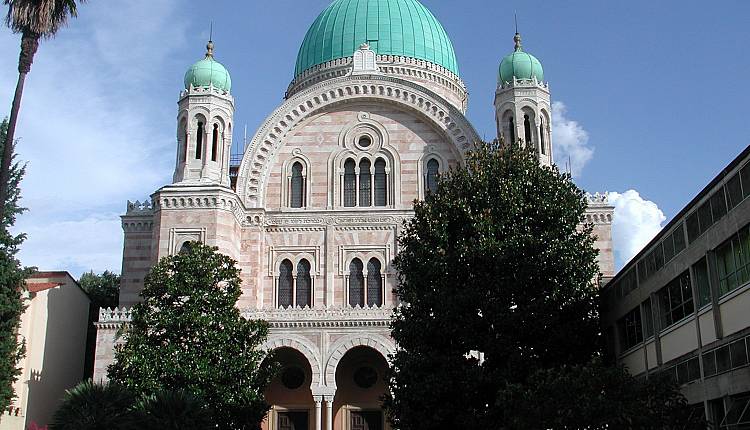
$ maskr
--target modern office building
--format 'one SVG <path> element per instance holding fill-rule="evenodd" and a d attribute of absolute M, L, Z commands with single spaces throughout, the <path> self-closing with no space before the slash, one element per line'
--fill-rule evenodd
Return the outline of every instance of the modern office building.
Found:
<path fill-rule="evenodd" d="M 689 403 L 696 406 L 696 412 L 703 412 L 716 428 L 731 430 L 750 428 L 750 370 L 748 356 L 750 344 L 750 198 L 750 147 L 748 147 L 710 182 L 706 187 L 665 226 L 663 230 L 604 287 L 604 306 L 603 319 L 610 347 L 618 359 L 635 375 L 647 375 L 665 371 L 678 382 Z"/>

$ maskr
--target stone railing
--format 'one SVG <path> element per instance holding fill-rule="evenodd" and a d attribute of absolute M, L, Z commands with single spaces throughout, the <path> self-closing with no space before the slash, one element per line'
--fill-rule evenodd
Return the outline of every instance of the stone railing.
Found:
<path fill-rule="evenodd" d="M 153 212 L 153 203 L 149 200 L 144 200 L 143 202 L 136 200 L 135 202 L 129 201 L 127 203 L 127 208 L 126 215 L 151 215 Z"/>
<path fill-rule="evenodd" d="M 609 203 L 608 200 L 608 195 L 605 191 L 605 193 L 600 193 L 598 192 L 593 194 L 587 193 L 586 196 L 587 200 L 589 204 L 601 205 L 605 205 Z"/>
<path fill-rule="evenodd" d="M 268 321 L 272 328 L 324 327 L 361 327 L 365 326 L 376 327 L 388 327 L 393 311 L 391 307 L 358 307 L 316 308 L 307 308 L 251 309 L 242 310 L 242 315 L 248 319 L 259 319 Z"/>
<path fill-rule="evenodd" d="M 504 89 L 516 87 L 536 87 L 544 89 L 549 91 L 549 84 L 545 82 L 540 81 L 539 82 L 535 76 L 531 79 L 517 79 L 514 77 L 512 82 L 508 81 L 501 83 L 500 89 Z"/>
<path fill-rule="evenodd" d="M 103 323 L 121 323 L 130 322 L 132 319 L 132 308 L 122 307 L 124 308 L 104 308 L 100 309 L 99 314 L 99 318 L 98 322 Z"/>

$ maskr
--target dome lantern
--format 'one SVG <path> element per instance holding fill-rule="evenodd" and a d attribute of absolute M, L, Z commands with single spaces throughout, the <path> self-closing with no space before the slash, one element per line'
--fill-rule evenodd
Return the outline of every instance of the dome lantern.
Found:
<path fill-rule="evenodd" d="M 206 50 L 205 58 L 192 65 L 185 74 L 184 81 L 185 89 L 196 88 L 206 88 L 213 87 L 222 91 L 229 93 L 231 89 L 231 78 L 227 69 L 220 63 L 214 59 L 214 44 L 210 39 L 206 46 Z"/>
<path fill-rule="evenodd" d="M 542 65 L 538 59 L 532 55 L 523 51 L 521 35 L 517 32 L 514 36 L 514 52 L 504 57 L 499 68 L 499 81 L 502 86 L 507 82 L 513 82 L 514 78 L 518 80 L 530 80 L 535 78 L 539 82 L 544 82 L 544 73 Z"/>

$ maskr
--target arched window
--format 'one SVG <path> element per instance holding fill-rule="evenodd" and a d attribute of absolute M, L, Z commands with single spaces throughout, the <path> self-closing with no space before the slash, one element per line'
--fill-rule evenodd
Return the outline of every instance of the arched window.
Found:
<path fill-rule="evenodd" d="M 432 193 L 436 193 L 438 185 L 439 162 L 434 158 L 429 160 L 426 167 L 425 180 L 425 187 L 426 191 Z"/>
<path fill-rule="evenodd" d="M 286 259 L 282 261 L 279 269 L 278 290 L 278 306 L 283 308 L 293 306 L 293 277 L 292 273 L 293 269 L 293 264 L 288 260 Z"/>
<path fill-rule="evenodd" d="M 370 161 L 366 159 L 360 160 L 359 187 L 359 206 L 364 207 L 368 207 L 372 205 L 371 198 L 371 170 L 370 172 L 371 165 Z"/>
<path fill-rule="evenodd" d="M 349 306 L 364 306 L 364 288 L 363 265 L 362 261 L 356 258 L 350 263 L 349 270 Z"/>
<path fill-rule="evenodd" d="M 297 266 L 296 291 L 296 306 L 301 307 L 312 307 L 312 282 L 310 274 L 310 264 L 306 259 L 302 259 Z"/>
<path fill-rule="evenodd" d="M 202 155 L 203 138 L 204 132 L 204 126 L 202 122 L 198 122 L 197 134 L 196 139 L 196 147 L 195 158 L 197 159 L 201 159 Z"/>
<path fill-rule="evenodd" d="M 524 142 L 527 146 L 532 144 L 532 131 L 530 123 L 529 116 L 528 115 L 524 115 L 524 122 L 525 142 Z"/>
<path fill-rule="evenodd" d="M 352 207 L 356 206 L 356 173 L 355 171 L 356 165 L 353 159 L 347 159 L 344 165 L 344 207 Z"/>
<path fill-rule="evenodd" d="M 509 121 L 509 126 L 510 144 L 516 144 L 515 127 L 514 121 L 512 117 L 510 117 L 508 121 Z"/>
<path fill-rule="evenodd" d="M 301 208 L 305 206 L 305 186 L 303 174 L 303 165 L 299 162 L 295 162 L 292 167 L 292 172 L 290 188 L 290 206 L 293 208 Z"/>
<path fill-rule="evenodd" d="M 381 270 L 381 265 L 380 261 L 373 257 L 368 263 L 367 268 L 367 306 L 377 306 L 379 307 L 383 305 L 383 288 Z"/>
<path fill-rule="evenodd" d="M 375 196 L 375 206 L 387 206 L 387 182 L 386 163 L 382 158 L 378 158 L 375 162 L 374 166 L 375 168 L 374 178 Z"/>
<path fill-rule="evenodd" d="M 546 154 L 546 150 L 545 146 L 546 144 L 545 139 L 545 135 L 544 128 L 545 130 L 544 124 L 544 120 L 541 120 L 540 123 L 539 129 L 540 145 L 540 149 L 542 154 L 544 155 Z"/>
<path fill-rule="evenodd" d="M 217 162 L 218 152 L 219 132 L 219 128 L 218 124 L 214 124 L 213 130 L 212 141 L 212 147 L 211 160 L 215 162 L 216 160 Z"/>

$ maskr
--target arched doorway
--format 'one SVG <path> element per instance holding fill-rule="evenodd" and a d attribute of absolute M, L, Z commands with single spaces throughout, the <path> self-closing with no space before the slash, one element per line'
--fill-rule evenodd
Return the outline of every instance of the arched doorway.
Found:
<path fill-rule="evenodd" d="M 272 381 L 265 393 L 266 400 L 272 407 L 263 426 L 263 430 L 307 430 L 314 428 L 315 406 L 310 386 L 312 381 L 312 369 L 308 360 L 301 352 L 289 347 L 281 347 L 274 351 L 275 357 L 280 365 L 279 373 Z"/>
<path fill-rule="evenodd" d="M 357 346 L 346 352 L 337 365 L 335 377 L 337 388 L 334 403 L 335 418 L 334 423 L 334 430 L 384 430 L 389 429 L 385 415 L 382 409 L 382 397 L 386 393 L 387 387 L 385 379 L 388 366 L 385 357 L 378 351 L 368 346 Z"/>

